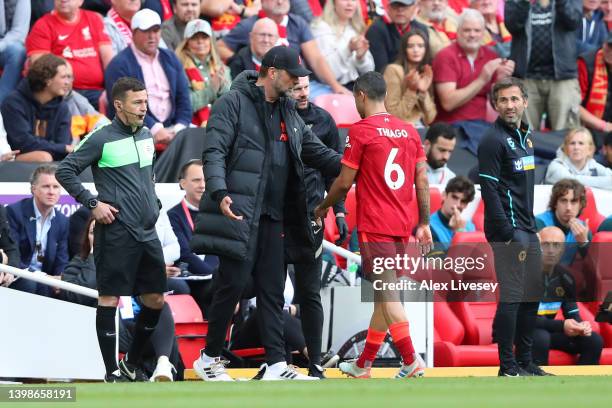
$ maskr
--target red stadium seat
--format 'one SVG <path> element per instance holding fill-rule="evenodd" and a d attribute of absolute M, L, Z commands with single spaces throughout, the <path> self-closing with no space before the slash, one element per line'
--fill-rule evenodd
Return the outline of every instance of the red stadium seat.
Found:
<path fill-rule="evenodd" d="M 586 206 L 583 210 L 579 218 L 583 221 L 589 220 L 589 227 L 593 235 L 596 233 L 599 226 L 605 219 L 603 215 L 599 213 L 596 202 L 595 197 L 591 188 L 586 186 Z"/>
<path fill-rule="evenodd" d="M 324 94 L 326 95 L 321 95 L 315 98 L 313 102 L 318 106 L 324 109 L 331 114 L 338 127 L 348 127 L 354 123 L 360 121 L 361 118 L 355 106 L 354 98 L 352 95 L 336 94 Z"/>
<path fill-rule="evenodd" d="M 170 295 L 165 298 L 166 303 L 170 306 L 175 323 L 175 331 L 178 342 L 179 351 L 181 355 L 186 368 L 192 368 L 193 361 L 199 357 L 200 350 L 206 346 L 206 336 L 208 328 L 208 322 L 203 319 L 201 311 L 193 298 L 189 295 Z"/>
<path fill-rule="evenodd" d="M 472 217 L 472 221 L 474 224 L 477 231 L 484 231 L 484 202 L 481 198 L 474 214 Z"/>

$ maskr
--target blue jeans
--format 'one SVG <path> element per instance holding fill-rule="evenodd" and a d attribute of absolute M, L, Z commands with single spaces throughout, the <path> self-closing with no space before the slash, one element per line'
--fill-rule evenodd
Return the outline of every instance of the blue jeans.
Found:
<path fill-rule="evenodd" d="M 4 70 L 0 78 L 0 104 L 16 87 L 21 78 L 21 72 L 22 72 L 26 56 L 26 51 L 24 45 L 13 43 L 7 45 L 0 53 L 0 67 Z"/>

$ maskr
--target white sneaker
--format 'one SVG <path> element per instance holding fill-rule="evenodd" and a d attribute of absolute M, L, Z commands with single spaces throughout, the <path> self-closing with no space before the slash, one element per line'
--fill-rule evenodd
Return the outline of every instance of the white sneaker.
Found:
<path fill-rule="evenodd" d="M 356 359 L 350 360 L 343 362 L 339 363 L 339 368 L 342 373 L 348 376 L 355 378 L 370 378 L 371 376 L 369 368 L 361 368 L 356 365 L 357 360 Z"/>
<path fill-rule="evenodd" d="M 193 364 L 193 368 L 197 375 L 205 381 L 235 381 L 227 372 L 225 367 L 230 361 L 218 357 L 210 358 L 203 353 Z"/>
<path fill-rule="evenodd" d="M 301 380 L 306 381 L 319 380 L 319 377 L 313 377 L 306 375 L 302 374 L 298 372 L 296 367 L 292 365 L 288 365 L 284 364 L 284 368 L 280 367 L 273 367 L 277 365 L 282 363 L 278 363 L 271 366 L 267 366 L 264 374 L 261 380 L 266 381 L 294 380 Z"/>
<path fill-rule="evenodd" d="M 176 369 L 169 361 L 168 356 L 159 356 L 157 364 L 155 370 L 149 381 L 152 382 L 173 382 L 173 373 L 176 373 Z"/>
<path fill-rule="evenodd" d="M 426 364 L 425 362 L 418 353 L 414 353 L 415 359 L 410 365 L 402 365 L 399 372 L 395 377 L 396 378 L 423 377 L 425 373 Z"/>

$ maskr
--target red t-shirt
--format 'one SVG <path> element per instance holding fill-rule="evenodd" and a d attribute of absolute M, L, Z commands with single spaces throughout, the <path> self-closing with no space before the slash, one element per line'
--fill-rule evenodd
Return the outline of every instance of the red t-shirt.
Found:
<path fill-rule="evenodd" d="M 448 82 L 455 82 L 457 89 L 464 88 L 477 79 L 484 65 L 489 61 L 498 58 L 498 55 L 487 47 L 480 47 L 478 54 L 475 60 L 473 69 L 466 55 L 457 43 L 453 43 L 440 51 L 434 59 L 432 66 L 434 74 L 433 82 L 436 84 Z M 438 113 L 436 117 L 436 121 L 451 123 L 453 122 L 467 120 L 486 120 L 487 105 L 487 97 L 494 79 L 481 89 L 476 96 L 462 106 L 450 112 L 445 111 L 441 106 L 438 106 Z"/>
<path fill-rule="evenodd" d="M 405 237 L 410 235 L 418 220 L 412 219 L 409 209 L 411 200 L 415 199 L 413 191 L 416 163 L 426 160 L 419 136 L 413 126 L 387 113 L 379 113 L 362 120 L 351 126 L 348 134 L 342 163 L 351 168 L 358 170 L 356 178 L 357 225 L 360 232 L 376 233 L 391 236 Z"/>
<path fill-rule="evenodd" d="M 38 53 L 51 53 L 64 58 L 72 65 L 74 76 L 74 89 L 104 89 L 104 71 L 98 49 L 101 44 L 110 44 L 110 40 L 106 32 L 102 18 L 99 14 L 85 10 L 79 10 L 79 17 L 75 23 L 70 23 L 60 17 L 53 11 L 45 15 L 36 22 L 26 40 L 27 56 Z"/>

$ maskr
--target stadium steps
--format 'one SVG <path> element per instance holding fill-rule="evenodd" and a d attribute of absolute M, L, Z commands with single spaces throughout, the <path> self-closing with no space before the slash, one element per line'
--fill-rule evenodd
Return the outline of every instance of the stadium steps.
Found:
<path fill-rule="evenodd" d="M 427 368 L 425 372 L 425 377 L 497 377 L 498 367 L 438 367 L 436 368 Z M 612 365 L 602 365 L 598 366 L 551 366 L 543 367 L 545 371 L 560 376 L 590 376 L 595 375 L 608 376 L 612 376 Z M 246 368 L 244 369 L 227 369 L 228 373 L 234 378 L 239 379 L 249 379 L 255 376 L 258 370 L 257 368 Z M 393 378 L 398 370 L 398 368 L 373 368 L 371 372 L 373 378 Z M 336 368 L 326 370 L 325 374 L 329 379 L 347 378 Z M 199 378 L 192 369 L 186 369 L 183 377 L 188 381 L 199 380 Z M 300 372 L 307 375 L 307 370 L 300 368 Z"/>

